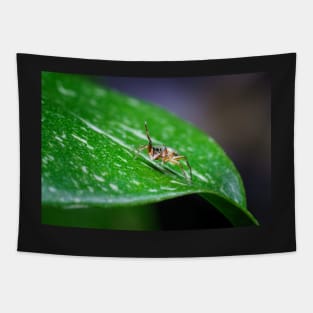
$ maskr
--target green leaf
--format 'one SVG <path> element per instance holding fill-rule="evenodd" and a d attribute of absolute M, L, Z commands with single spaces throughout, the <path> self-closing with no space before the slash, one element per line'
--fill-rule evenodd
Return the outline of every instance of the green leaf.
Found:
<path fill-rule="evenodd" d="M 43 222 L 48 223 L 73 225 L 71 221 L 58 223 L 62 218 L 53 218 L 61 212 L 74 212 L 88 216 L 88 212 L 98 209 L 99 218 L 107 219 L 108 210 L 137 207 L 188 194 L 199 194 L 214 206 L 235 226 L 258 225 L 257 221 L 247 208 L 244 187 L 240 176 L 234 165 L 217 143 L 194 126 L 157 106 L 100 86 L 88 77 L 69 74 L 42 72 L 42 200 Z M 181 169 L 177 166 L 150 160 L 145 149 L 135 158 L 137 146 L 147 144 L 144 125 L 145 120 L 147 122 L 152 140 L 154 145 L 165 145 L 173 148 L 181 154 L 187 157 L 192 168 L 192 183 L 183 176 Z M 114 228 L 110 222 L 108 228 Z M 83 222 L 76 226 L 84 226 Z M 185 165 L 186 173 L 188 169 Z"/>

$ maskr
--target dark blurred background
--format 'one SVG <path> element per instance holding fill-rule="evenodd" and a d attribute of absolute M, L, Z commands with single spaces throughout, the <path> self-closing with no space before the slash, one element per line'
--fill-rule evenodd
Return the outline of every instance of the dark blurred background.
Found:
<path fill-rule="evenodd" d="M 249 210 L 255 215 L 261 224 L 267 224 L 270 219 L 270 208 L 271 196 L 270 192 L 271 170 L 271 110 L 270 81 L 266 73 L 245 74 L 195 77 L 153 78 L 119 77 L 104 77 L 100 80 L 107 86 L 134 97 L 148 101 L 163 107 L 184 119 L 189 121 L 214 138 L 222 147 L 238 168 L 244 182 Z M 204 200 L 196 195 L 164 201 L 156 205 L 162 229 L 193 229 L 231 226 L 228 221 Z"/>

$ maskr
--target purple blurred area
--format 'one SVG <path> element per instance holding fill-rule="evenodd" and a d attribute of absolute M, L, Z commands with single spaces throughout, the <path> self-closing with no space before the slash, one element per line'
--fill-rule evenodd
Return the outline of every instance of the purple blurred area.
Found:
<path fill-rule="evenodd" d="M 193 77 L 151 78 L 123 77 L 102 77 L 101 82 L 107 86 L 134 97 L 148 101 L 163 107 L 195 125 L 211 136 L 220 144 L 236 165 L 243 179 L 246 190 L 249 210 L 257 217 L 261 224 L 269 222 L 271 201 L 270 187 L 271 175 L 271 90 L 269 77 L 264 73 Z"/>

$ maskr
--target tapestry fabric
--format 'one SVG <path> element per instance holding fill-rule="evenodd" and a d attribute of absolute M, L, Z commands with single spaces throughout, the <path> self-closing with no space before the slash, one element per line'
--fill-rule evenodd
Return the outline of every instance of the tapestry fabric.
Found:
<path fill-rule="evenodd" d="M 189 61 L 117 61 L 80 59 L 22 54 L 17 54 L 20 118 L 20 210 L 18 244 L 18 251 L 94 256 L 153 257 L 187 257 L 286 252 L 296 250 L 294 194 L 294 97 L 296 53 L 229 59 Z"/>

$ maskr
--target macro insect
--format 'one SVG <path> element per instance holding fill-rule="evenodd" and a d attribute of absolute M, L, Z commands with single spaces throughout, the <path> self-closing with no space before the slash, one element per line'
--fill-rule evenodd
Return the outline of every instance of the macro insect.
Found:
<path fill-rule="evenodd" d="M 187 177 L 186 173 L 181 163 L 182 160 L 184 160 L 189 169 L 190 177 L 190 182 L 192 179 L 192 170 L 186 156 L 180 155 L 175 151 L 171 148 L 167 147 L 163 144 L 162 146 L 153 146 L 152 141 L 150 137 L 149 132 L 147 125 L 146 121 L 145 124 L 146 135 L 148 140 L 148 144 L 140 146 L 137 150 L 137 154 L 141 151 L 145 149 L 147 149 L 148 155 L 149 155 L 151 160 L 161 160 L 163 164 L 167 162 L 179 166 L 182 171 L 184 176 L 187 181 Z"/>

